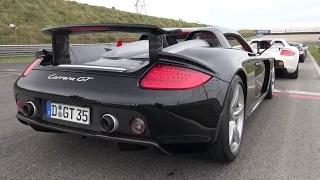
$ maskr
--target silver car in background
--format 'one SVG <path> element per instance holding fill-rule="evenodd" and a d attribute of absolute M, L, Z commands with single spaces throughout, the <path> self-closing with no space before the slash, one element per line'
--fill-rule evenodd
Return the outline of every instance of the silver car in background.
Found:
<path fill-rule="evenodd" d="M 297 47 L 297 48 L 299 51 L 299 62 L 304 62 L 306 57 L 307 57 L 307 46 L 302 44 L 303 43 L 289 42 L 289 45 L 292 46 Z"/>

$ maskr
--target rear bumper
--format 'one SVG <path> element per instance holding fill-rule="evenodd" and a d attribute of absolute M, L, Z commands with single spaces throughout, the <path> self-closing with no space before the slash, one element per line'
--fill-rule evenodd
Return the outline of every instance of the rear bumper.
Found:
<path fill-rule="evenodd" d="M 284 71 L 287 73 L 293 73 L 296 69 L 298 65 L 299 61 L 299 57 L 295 58 L 295 56 L 293 57 L 285 57 L 287 58 L 283 57 L 282 59 L 276 59 L 276 69 Z M 284 66 L 280 66 L 279 63 L 282 62 L 284 63 Z"/>
<path fill-rule="evenodd" d="M 275 68 L 280 69 L 285 69 L 285 66 L 283 65 L 284 63 L 284 61 L 280 60 L 275 60 Z"/>
<path fill-rule="evenodd" d="M 113 107 L 109 105 L 101 104 L 97 104 L 85 105 L 92 108 L 91 119 L 90 125 L 86 125 L 55 119 L 46 118 L 45 107 L 45 100 L 28 96 L 17 95 L 18 99 L 24 101 L 33 101 L 38 110 L 36 116 L 27 116 L 19 111 L 16 116 L 19 121 L 30 126 L 34 125 L 58 131 L 77 134 L 84 136 L 103 139 L 112 141 L 116 143 L 124 143 L 140 145 L 148 147 L 156 152 L 160 154 L 178 154 L 203 152 L 215 141 L 217 134 L 223 108 L 217 99 L 212 99 L 201 102 L 181 105 L 169 106 L 161 106 L 141 105 L 136 107 L 122 106 Z M 102 131 L 100 127 L 100 120 L 101 114 L 109 113 L 116 116 L 119 122 L 119 127 L 117 131 L 110 133 Z M 145 121 L 146 128 L 145 132 L 140 135 L 134 133 L 131 128 L 130 121 L 137 117 Z M 79 102 L 69 101 L 56 101 L 61 102 L 69 102 L 66 104 L 79 105 Z"/>
<path fill-rule="evenodd" d="M 189 90 L 176 92 L 170 91 L 149 91 L 137 89 L 130 90 L 130 94 L 127 90 L 118 89 L 111 92 L 112 88 L 107 89 L 104 94 L 84 92 L 84 88 L 77 90 L 76 94 L 83 93 L 80 97 L 70 95 L 75 94 L 75 90 L 70 86 L 65 85 L 52 90 L 44 87 L 39 88 L 41 84 L 31 79 L 36 77 L 31 77 L 30 82 L 28 78 L 18 79 L 14 86 L 15 100 L 25 103 L 29 101 L 33 102 L 37 109 L 37 113 L 34 117 L 26 116 L 19 111 L 16 116 L 21 122 L 59 131 L 78 134 L 84 136 L 104 139 L 124 143 L 146 146 L 161 153 L 168 154 L 194 153 L 205 151 L 208 145 L 211 145 L 215 141 L 221 119 L 221 115 L 224 110 L 223 106 L 229 84 L 214 78 L 205 85 Z M 90 108 L 90 124 L 86 125 L 57 119 L 48 118 L 46 114 L 46 101 L 61 103 L 68 105 Z M 101 131 L 101 117 L 105 114 L 111 114 L 118 118 L 119 126 L 117 131 L 110 133 Z M 138 135 L 132 131 L 130 121 L 135 118 L 141 118 L 145 123 L 145 133 Z M 136 79 L 128 78 L 129 83 L 136 83 Z M 94 89 L 97 93 L 99 89 L 95 85 Z M 113 102 L 117 100 L 118 104 Z"/>
<path fill-rule="evenodd" d="M 41 122 L 24 117 L 23 115 L 17 114 L 16 117 L 17 119 L 30 125 L 34 125 L 63 132 L 76 134 L 79 135 L 89 137 L 96 138 L 113 141 L 131 144 L 136 144 L 146 146 L 158 153 L 161 154 L 172 155 L 162 147 L 161 146 L 158 142 L 154 140 L 136 137 L 135 138 L 122 136 L 120 137 L 107 136 L 102 134 L 79 129 L 71 127 L 67 127 L 62 125 L 41 121 L 43 122 Z"/>
<path fill-rule="evenodd" d="M 284 62 L 280 60 L 276 60 L 275 63 L 276 72 L 277 71 L 283 73 L 288 73 L 287 68 L 283 66 L 280 66 L 280 63 L 284 63 Z"/>
<path fill-rule="evenodd" d="M 120 122 L 120 132 L 108 133 L 97 129 L 76 127 L 78 125 L 69 125 L 65 122 L 54 123 L 53 121 L 48 121 L 41 118 L 27 117 L 18 111 L 16 118 L 21 122 L 30 126 L 34 125 L 53 130 L 89 137 L 102 139 L 112 141 L 115 143 L 123 143 L 139 145 L 148 147 L 156 152 L 156 153 L 170 155 L 175 154 L 196 153 L 205 151 L 215 140 L 217 129 L 217 125 L 213 128 L 209 128 L 201 125 L 187 118 L 177 116 L 171 112 L 172 116 L 170 117 L 164 113 L 158 117 L 161 118 L 166 117 L 169 119 L 163 119 L 162 123 L 156 125 L 157 129 L 154 129 L 152 121 L 158 121 L 156 120 L 151 120 L 148 118 L 144 118 L 147 126 L 146 131 L 143 135 L 134 135 L 133 132 L 125 132 L 124 129 L 130 129 L 130 122 Z M 216 119 L 217 123 L 220 118 Z M 93 123 L 97 124 L 98 122 Z"/>

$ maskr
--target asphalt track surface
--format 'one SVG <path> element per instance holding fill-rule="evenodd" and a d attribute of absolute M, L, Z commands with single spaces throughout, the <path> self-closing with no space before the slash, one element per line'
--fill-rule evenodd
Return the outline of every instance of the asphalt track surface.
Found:
<path fill-rule="evenodd" d="M 26 66 L 26 63 L 0 64 L 0 173 L 0 179 L 140 179 L 278 179 L 320 179 L 320 173 L 320 87 L 320 77 L 312 61 L 309 57 L 304 63 L 300 64 L 299 78 L 295 80 L 277 77 L 276 82 L 277 93 L 273 99 L 263 101 L 256 111 L 245 123 L 244 136 L 241 153 L 233 163 L 223 165 L 202 160 L 192 156 L 168 156 L 158 155 L 150 150 L 131 152 L 121 152 L 110 142 L 102 140 L 85 138 L 69 134 L 53 134 L 37 132 L 17 121 L 15 117 L 16 107 L 13 99 L 12 86 L 17 77 L 18 70 Z"/>

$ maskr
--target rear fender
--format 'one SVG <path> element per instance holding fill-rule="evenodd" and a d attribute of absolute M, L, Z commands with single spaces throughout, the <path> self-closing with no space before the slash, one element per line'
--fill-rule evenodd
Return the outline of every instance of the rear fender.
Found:
<path fill-rule="evenodd" d="M 196 63 L 200 64 L 206 67 L 211 70 L 214 74 L 215 77 L 222 80 L 230 83 L 233 77 L 240 68 L 244 71 L 245 71 L 243 68 L 243 64 L 246 60 L 250 59 L 254 60 L 254 57 L 248 56 L 248 52 L 233 49 L 213 48 L 191 48 L 193 49 L 188 49 L 178 52 L 177 54 L 187 57 Z"/>

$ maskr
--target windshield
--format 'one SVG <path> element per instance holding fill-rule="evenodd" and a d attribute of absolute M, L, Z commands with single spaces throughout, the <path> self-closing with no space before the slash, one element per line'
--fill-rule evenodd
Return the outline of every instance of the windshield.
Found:
<path fill-rule="evenodd" d="M 300 44 L 294 44 L 295 47 L 302 47 L 302 45 Z"/>
<path fill-rule="evenodd" d="M 271 45 L 274 47 L 284 47 L 284 44 L 280 42 L 276 42 Z"/>

